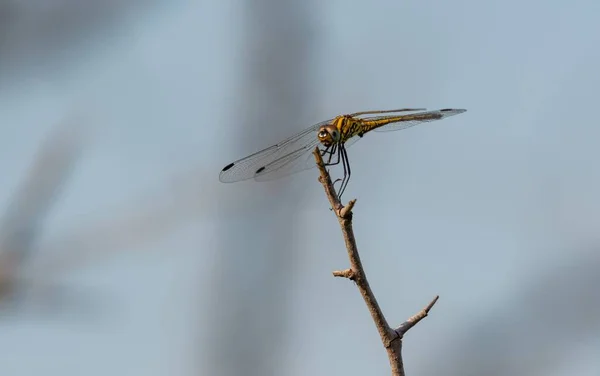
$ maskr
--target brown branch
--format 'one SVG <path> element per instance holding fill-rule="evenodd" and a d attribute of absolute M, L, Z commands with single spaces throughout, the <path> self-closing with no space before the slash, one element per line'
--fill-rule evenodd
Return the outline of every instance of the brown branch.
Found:
<path fill-rule="evenodd" d="M 371 289 L 361 262 L 352 227 L 352 210 L 357 200 L 351 200 L 346 206 L 342 205 L 334 188 L 329 174 L 325 167 L 319 149 L 315 147 L 314 154 L 320 174 L 319 180 L 323 186 L 332 208 L 339 222 L 345 242 L 351 268 L 333 272 L 333 276 L 347 278 L 355 282 L 367 306 L 378 331 L 383 344 L 387 351 L 393 376 L 405 376 L 401 352 L 403 335 L 420 321 L 425 318 L 440 296 L 437 296 L 421 311 L 408 319 L 396 329 L 390 327 Z"/>

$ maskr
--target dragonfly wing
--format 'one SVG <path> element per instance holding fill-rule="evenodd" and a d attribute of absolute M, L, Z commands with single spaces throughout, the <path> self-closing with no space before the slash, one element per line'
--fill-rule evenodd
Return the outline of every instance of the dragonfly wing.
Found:
<path fill-rule="evenodd" d="M 283 173 L 289 168 L 296 168 L 294 164 L 288 165 L 293 160 L 302 156 L 308 148 L 312 149 L 318 141 L 317 136 L 318 130 L 322 125 L 330 123 L 330 120 L 314 125 L 295 135 L 277 144 L 234 162 L 224 167 L 219 176 L 219 180 L 224 183 L 235 182 L 254 178 L 259 181 L 259 175 L 265 175 L 277 169 L 283 169 L 279 173 Z M 298 169 L 294 169 L 286 174 L 282 174 L 281 176 L 300 171 Z"/>
<path fill-rule="evenodd" d="M 316 166 L 312 152 L 316 146 L 320 145 L 315 133 L 314 141 L 304 147 L 304 148 L 296 150 L 270 163 L 256 173 L 255 178 L 256 181 L 268 181 L 278 179 Z"/>
<path fill-rule="evenodd" d="M 400 120 L 396 122 L 385 125 L 379 128 L 374 129 L 374 131 L 381 132 L 385 132 L 401 130 L 412 127 L 419 124 L 443 119 L 455 115 L 465 112 L 467 110 L 461 109 L 444 109 L 432 111 L 422 112 L 403 116 L 407 120 Z M 369 120 L 375 120 L 384 118 L 386 117 L 381 116 L 379 117 L 373 117 L 367 119 Z"/>
<path fill-rule="evenodd" d="M 425 108 L 400 108 L 402 109 L 388 110 L 378 110 L 366 111 L 356 112 L 349 115 L 350 116 L 355 117 L 360 115 L 377 114 L 387 113 L 408 112 L 424 111 L 427 109 Z"/>

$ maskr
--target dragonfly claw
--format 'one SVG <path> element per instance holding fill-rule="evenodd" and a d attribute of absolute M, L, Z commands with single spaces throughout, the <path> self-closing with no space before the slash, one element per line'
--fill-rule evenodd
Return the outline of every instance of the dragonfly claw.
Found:
<path fill-rule="evenodd" d="M 341 181 L 343 179 L 339 178 L 335 180 L 332 184 L 334 187 L 335 189 L 335 185 L 336 183 Z"/>

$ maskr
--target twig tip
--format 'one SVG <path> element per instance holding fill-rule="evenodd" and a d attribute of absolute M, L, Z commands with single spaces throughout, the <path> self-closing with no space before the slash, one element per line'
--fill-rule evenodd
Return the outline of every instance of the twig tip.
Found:
<path fill-rule="evenodd" d="M 425 309 L 425 312 L 428 313 L 437 302 L 439 299 L 439 295 L 436 295 L 433 300 L 429 303 Z"/>
<path fill-rule="evenodd" d="M 352 209 L 353 209 L 356 202 L 356 199 L 354 199 L 350 201 L 349 202 L 346 206 L 341 207 L 341 208 L 338 213 L 339 217 L 342 218 L 347 218 L 352 215 Z"/>

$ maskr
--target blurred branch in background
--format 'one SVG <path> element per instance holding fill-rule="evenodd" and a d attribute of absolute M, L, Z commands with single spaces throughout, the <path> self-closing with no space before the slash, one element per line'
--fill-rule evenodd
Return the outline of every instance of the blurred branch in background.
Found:
<path fill-rule="evenodd" d="M 210 220 L 218 211 L 215 201 L 203 198 L 214 197 L 217 193 L 213 185 L 206 185 L 204 177 L 214 175 L 213 171 L 206 171 L 201 167 L 195 166 L 189 170 L 179 171 L 176 175 L 166 178 L 166 182 L 158 188 L 139 194 L 136 198 L 110 208 L 106 208 L 105 214 L 71 229 L 68 233 L 53 237 L 50 244 L 45 246 L 46 256 L 35 263 L 31 276 L 52 278 L 74 269 L 93 264 L 124 250 L 133 248 L 144 249 L 143 245 L 151 244 L 181 226 L 198 219 Z"/>
<path fill-rule="evenodd" d="M 24 263 L 31 257 L 43 226 L 46 216 L 58 198 L 61 190 L 71 174 L 82 147 L 82 137 L 83 127 L 75 121 L 71 121 L 53 129 L 53 133 L 45 139 L 23 184 L 18 189 L 5 212 L 0 228 L 0 301 L 11 297 L 19 287 L 16 282 L 19 278 Z"/>
<path fill-rule="evenodd" d="M 138 18 L 141 11 L 149 9 L 161 1 L 156 0 L 146 1 L 139 0 L 127 1 L 107 0 L 103 1 L 85 0 L 0 0 L 0 84 L 4 85 L 14 78 L 15 73 L 27 72 L 29 76 L 37 70 L 54 70 L 62 67 L 60 63 L 67 58 L 70 62 L 75 57 L 80 57 L 83 49 L 109 35 L 120 21 L 135 11 Z M 69 51 L 77 51 L 76 55 Z"/>
<path fill-rule="evenodd" d="M 18 280 L 28 285 L 45 288 L 67 273 L 102 262 L 125 251 L 130 252 L 133 248 L 145 252 L 144 245 L 151 244 L 180 227 L 197 220 L 209 221 L 219 213 L 227 213 L 227 209 L 219 206 L 212 198 L 217 195 L 214 185 L 206 184 L 205 176 L 214 176 L 214 171 L 205 171 L 203 167 L 195 166 L 165 179 L 165 183 L 156 189 L 138 195 L 135 199 L 106 208 L 103 214 L 72 227 L 68 232 L 51 236 L 49 240 L 42 245 L 43 250 L 24 267 L 18 270 Z M 233 208 L 242 204 L 244 197 L 237 197 L 230 200 Z"/>
<path fill-rule="evenodd" d="M 123 252 L 130 252 L 133 248 L 145 252 L 144 245 L 151 244 L 180 227 L 197 220 L 212 221 L 217 215 L 230 214 L 248 199 L 243 195 L 230 198 L 226 207 L 213 199 L 218 193 L 219 183 L 206 184 L 206 176 L 214 176 L 214 170 L 206 170 L 203 164 L 180 170 L 168 177 L 156 188 L 137 194 L 135 198 L 103 208 L 103 212 L 79 221 L 65 233 L 51 234 L 43 244 L 36 244 L 46 214 L 52 207 L 68 177 L 82 146 L 76 142 L 78 133 L 72 133 L 71 124 L 57 127 L 41 146 L 27 179 L 16 192 L 2 220 L 0 258 L 0 285 L 5 287 L 5 293 L 12 292 L 14 287 L 25 288 L 30 292 L 30 287 L 38 287 L 45 290 L 65 274 L 89 266 L 93 266 Z M 32 258 L 33 249 L 43 248 Z M 19 281 L 16 286 L 10 282 Z M 25 298 L 19 294 L 21 301 Z"/>
<path fill-rule="evenodd" d="M 105 209 L 105 214 L 72 227 L 67 233 L 50 236 L 49 242 L 37 243 L 46 215 L 58 198 L 83 147 L 83 134 L 85 126 L 80 122 L 71 121 L 53 129 L 51 134 L 42 143 L 25 181 L 18 187 L 2 220 L 0 243 L 0 285 L 2 292 L 0 300 L 5 308 L 18 301 L 35 298 L 30 295 L 23 296 L 24 291 L 55 289 L 54 282 L 66 273 L 103 261 L 118 253 L 136 248 L 157 240 L 179 227 L 196 219 L 210 220 L 217 212 L 224 212 L 214 200 L 208 200 L 216 195 L 215 185 L 205 184 L 205 176 L 215 174 L 197 166 L 183 170 L 165 179 L 165 183 L 156 189 L 139 195 L 133 200 Z M 241 203 L 243 196 L 231 199 L 234 207 Z M 40 251 L 32 258 L 34 249 Z"/>
<path fill-rule="evenodd" d="M 499 302 L 491 314 L 475 313 L 485 317 L 478 322 L 474 316 L 470 318 L 463 337 L 452 337 L 451 342 L 442 343 L 442 348 L 438 354 L 433 354 L 432 359 L 439 359 L 426 368 L 424 375 L 484 375 L 489 376 L 512 375 L 548 375 L 572 354 L 579 351 L 578 346 L 588 340 L 600 338 L 600 250 L 595 246 L 586 252 L 573 252 L 568 261 L 561 260 L 561 264 L 527 277 L 511 299 Z"/>
<path fill-rule="evenodd" d="M 221 242 L 211 293 L 212 302 L 200 302 L 199 310 L 211 314 L 207 324 L 202 324 L 200 335 L 203 357 L 198 366 L 198 374 L 263 376 L 284 374 L 291 299 L 289 293 L 295 278 L 294 258 L 297 250 L 293 241 L 301 193 L 294 189 L 294 196 L 285 193 L 292 188 L 280 180 L 277 192 L 268 184 L 261 185 L 265 193 L 238 206 L 235 216 L 221 216 L 220 235 Z M 241 80 L 237 93 L 241 107 L 233 121 L 238 125 L 233 139 L 238 140 L 237 153 L 253 152 L 247 148 L 265 141 L 263 136 L 284 130 L 295 134 L 298 124 L 292 119 L 301 119 L 311 105 L 307 93 L 311 86 L 311 68 L 310 64 L 313 42 L 312 1 L 246 0 L 243 14 L 246 27 L 243 36 L 244 55 L 240 62 Z"/>

